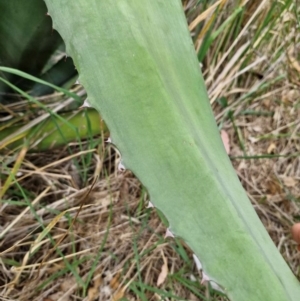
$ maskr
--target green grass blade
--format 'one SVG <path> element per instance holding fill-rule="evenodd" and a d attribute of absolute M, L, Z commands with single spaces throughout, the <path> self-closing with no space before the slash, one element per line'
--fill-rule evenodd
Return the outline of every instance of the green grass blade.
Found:
<path fill-rule="evenodd" d="M 52 88 L 57 91 L 61 92 L 70 97 L 72 97 L 79 103 L 81 103 L 82 102 L 80 98 L 74 93 L 73 93 L 66 89 L 62 88 L 44 80 L 40 79 L 25 72 L 21 71 L 17 69 L 6 67 L 0 66 L 0 71 L 7 73 L 13 74 L 26 79 L 37 83 L 42 84 L 51 88 Z M 3 82 L 8 83 L 7 79 L 5 82 L 3 79 Z M 12 84 L 9 85 L 13 86 Z"/>

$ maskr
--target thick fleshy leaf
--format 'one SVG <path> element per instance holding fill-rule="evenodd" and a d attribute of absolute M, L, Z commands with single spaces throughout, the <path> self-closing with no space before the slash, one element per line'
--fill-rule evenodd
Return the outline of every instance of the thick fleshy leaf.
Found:
<path fill-rule="evenodd" d="M 1 14 L 0 27 L 0 65 L 15 68 L 23 71 L 35 76 L 41 76 L 43 70 L 48 60 L 58 47 L 62 45 L 64 49 L 63 41 L 57 31 L 53 31 L 51 19 L 47 15 L 47 8 L 43 0 L 26 0 L 26 1 L 12 0 L 8 1 L 0 1 L 0 10 Z M 62 81 L 66 82 L 69 77 L 76 74 L 74 68 L 69 68 L 66 74 L 66 69 L 69 65 L 62 62 L 59 73 L 56 66 L 56 76 L 50 78 L 51 82 L 58 84 Z M 22 89 L 28 90 L 32 88 L 33 83 L 15 75 L 5 74 L 6 79 L 17 85 Z M 0 92 L 8 92 L 8 87 L 1 82 L 0 87 Z M 39 87 L 35 87 L 36 94 L 41 95 L 43 90 Z"/>
<path fill-rule="evenodd" d="M 179 0 L 168 1 L 162 0 L 108 0 L 104 1 L 70 0 L 46 0 L 55 28 L 59 31 L 66 43 L 68 53 L 72 56 L 80 75 L 80 80 L 87 90 L 90 104 L 100 111 L 111 132 L 113 142 L 121 152 L 123 165 L 132 170 L 147 188 L 151 196 L 151 202 L 162 211 L 169 220 L 172 233 L 184 239 L 201 261 L 204 273 L 224 290 L 233 301 L 271 301 L 299 300 L 300 285 L 278 252 L 252 207 L 231 165 L 219 135 L 210 106 L 196 56 Z"/>
<path fill-rule="evenodd" d="M 9 122 L 1 124 L 0 129 L 0 150 L 5 147 L 12 149 L 23 146 L 25 141 L 32 146 L 28 151 L 48 151 L 57 147 L 68 144 L 69 142 L 76 141 L 89 137 L 91 138 L 96 135 L 100 135 L 102 132 L 107 135 L 107 130 L 98 113 L 92 109 L 88 109 L 86 110 L 78 111 L 74 113 L 66 113 L 59 116 L 65 120 L 65 122 L 63 122 L 54 115 L 40 122 L 36 125 L 29 127 L 29 123 L 10 126 Z"/>

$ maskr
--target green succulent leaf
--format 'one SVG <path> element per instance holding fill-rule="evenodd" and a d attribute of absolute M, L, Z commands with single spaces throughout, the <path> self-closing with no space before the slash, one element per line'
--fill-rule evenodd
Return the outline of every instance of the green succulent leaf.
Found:
<path fill-rule="evenodd" d="M 239 181 L 222 144 L 209 102 L 199 66 L 180 1 L 146 0 L 89 1 L 85 0 L 45 0 L 55 27 L 63 38 L 80 74 L 80 81 L 87 90 L 90 104 L 100 112 L 111 132 L 113 142 L 121 152 L 123 164 L 134 172 L 149 191 L 152 203 L 165 214 L 174 235 L 182 238 L 191 248 L 200 260 L 204 271 L 211 279 L 222 287 L 232 301 L 271 301 L 299 300 L 300 285 L 277 250 L 260 221 Z"/>
<path fill-rule="evenodd" d="M 65 48 L 64 43 L 57 31 L 53 31 L 51 19 L 47 14 L 47 8 L 43 0 L 27 0 L 25 1 L 11 0 L 9 1 L 0 1 L 1 20 L 0 25 L 0 65 L 17 69 L 35 76 L 40 77 L 47 81 L 57 85 L 63 85 L 68 88 L 76 79 L 77 73 L 71 59 L 67 58 L 63 55 Z M 27 91 L 31 89 L 31 94 L 35 96 L 53 92 L 53 89 L 33 82 L 12 74 L 5 74 L 7 80 L 15 84 L 20 88 Z M 8 87 L 0 82 L 0 92 L 9 92 Z M 4 102 L 4 97 L 2 97 L 1 101 Z"/>

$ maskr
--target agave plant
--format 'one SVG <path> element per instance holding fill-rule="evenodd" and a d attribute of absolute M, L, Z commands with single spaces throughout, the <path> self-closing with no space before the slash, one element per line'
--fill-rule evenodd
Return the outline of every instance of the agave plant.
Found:
<path fill-rule="evenodd" d="M 233 301 L 271 301 L 299 300 L 300 285 L 277 250 L 257 216 L 233 169 L 222 144 L 209 102 L 199 66 L 180 1 L 143 0 L 103 1 L 70 0 L 56 1 L 46 0 L 53 26 L 62 35 L 67 47 L 67 52 L 73 59 L 80 76 L 79 80 L 87 90 L 89 103 L 101 113 L 111 133 L 111 140 L 122 154 L 122 164 L 133 171 L 149 191 L 153 205 L 164 213 L 170 224 L 169 233 L 182 238 L 191 247 L 205 274 L 207 280 L 218 285 Z"/>
<path fill-rule="evenodd" d="M 47 10 L 44 2 L 38 0 L 28 1 L 21 3 L 14 0 L 7 2 L 1 2 L 0 8 L 3 15 L 0 24 L 0 65 L 8 67 L 16 68 L 35 76 L 45 76 L 55 64 L 47 67 L 47 63 L 55 51 L 59 48 L 63 50 L 64 44 L 61 38 L 57 32 L 52 32 L 51 20 L 45 17 Z M 4 74 L 0 72 L 1 75 L 14 84 L 18 84 L 19 88 L 28 90 L 33 88 L 34 82 L 28 80 L 13 74 Z M 9 87 L 2 82 L 0 82 L 0 89 L 2 92 L 7 91 Z M 35 88 L 37 92 L 42 86 Z M 43 72 L 44 69 L 48 69 L 48 72 Z"/>
<path fill-rule="evenodd" d="M 22 97 L 32 103 L 31 97 L 37 97 L 51 94 L 56 90 L 76 98 L 76 93 L 82 97 L 85 93 L 81 90 L 73 89 L 73 95 L 67 92 L 74 83 L 78 75 L 71 58 L 66 58 L 64 43 L 57 31 L 53 31 L 51 19 L 47 15 L 47 7 L 43 1 L 36 0 L 21 2 L 13 0 L 0 2 L 0 9 L 3 15 L 0 24 L 0 64 L 4 69 L 0 69 L 0 103 L 9 106 L 8 110 L 1 108 L 0 112 L 7 115 L 7 111 L 19 111 L 26 115 L 24 119 L 12 114 L 7 122 L 1 122 L 0 129 L 0 150 L 4 147 L 14 148 L 23 145 L 25 138 L 34 145 L 36 150 L 45 150 L 81 138 L 87 138 L 87 131 L 82 131 L 83 123 L 78 118 L 79 112 L 74 118 L 69 113 L 53 116 L 44 116 L 44 124 L 40 124 L 41 118 L 35 119 L 35 114 L 29 114 L 33 111 L 37 111 L 40 115 L 42 105 L 37 105 L 34 109 L 30 105 L 18 107 L 17 101 Z M 92 123 L 92 134 L 100 134 L 99 115 L 97 118 L 92 110 L 87 110 L 85 119 Z M 64 128 L 68 134 L 63 136 L 57 126 L 57 119 L 68 118 L 69 122 Z M 77 104 L 73 101 L 68 106 L 69 110 L 79 107 L 81 100 L 77 96 Z M 56 95 L 61 98 L 61 102 L 65 102 L 63 95 Z"/>

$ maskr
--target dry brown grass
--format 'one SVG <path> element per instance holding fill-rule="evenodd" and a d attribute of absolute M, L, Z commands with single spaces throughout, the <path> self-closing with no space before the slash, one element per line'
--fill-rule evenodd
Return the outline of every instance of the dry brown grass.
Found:
<path fill-rule="evenodd" d="M 28 153 L 25 146 L 21 151 L 1 153 L 2 163 L 11 170 L 2 168 L 1 186 L 15 165 L 17 180 L 13 179 L 3 197 L 4 202 L 0 205 L 0 232 L 2 237 L 0 241 L 0 300 L 42 300 L 46 301 L 89 300 L 119 300 L 123 297 L 129 300 L 142 300 L 134 290 L 140 283 L 155 288 L 163 266 L 167 262 L 169 276 L 159 288 L 178 296 L 183 300 L 201 300 L 177 278 L 200 280 L 199 275 L 191 261 L 191 252 L 178 240 L 164 239 L 165 226 L 154 209 L 145 209 L 148 197 L 138 180 L 129 171 L 119 172 L 117 168 L 119 160 L 112 147 L 102 144 L 95 149 L 88 149 L 89 144 L 81 146 L 72 142 L 70 149 L 64 148 L 41 153 Z M 277 247 L 295 274 L 300 280 L 300 255 L 291 239 L 290 230 L 292 224 L 300 220 L 299 102 L 300 98 L 299 61 L 300 34 L 294 29 L 295 17 L 290 10 L 284 11 L 268 35 L 263 30 L 260 37 L 253 41 L 255 31 L 270 9 L 271 1 L 245 1 L 247 8 L 245 16 L 241 23 L 241 33 L 230 43 L 224 42 L 226 35 L 222 34 L 212 43 L 203 63 L 203 71 L 217 123 L 229 134 L 232 162 L 257 212 Z M 190 24 L 200 15 L 200 8 L 192 10 L 194 1 L 184 1 Z M 232 7 L 232 1 L 220 1 L 225 13 L 219 15 L 215 26 L 220 25 Z M 145 290 L 146 300 L 162 300 L 158 293 Z M 201 44 L 203 32 L 193 28 L 193 34 L 196 38 L 196 49 Z M 209 23 L 214 10 L 208 10 L 201 22 Z M 203 295 L 207 294 L 206 286 L 196 285 Z M 222 107 L 218 102 L 222 96 L 229 105 Z M 82 171 L 86 167 L 87 179 L 82 179 Z M 265 153 L 271 158 L 253 158 Z M 226 300 L 221 297 L 215 296 L 212 300 Z M 75 218 L 80 208 L 80 213 L 73 224 Z M 88 296 L 82 297 L 85 290 Z"/>
<path fill-rule="evenodd" d="M 165 226 L 151 209 L 145 209 L 146 194 L 142 194 L 140 182 L 129 172 L 120 173 L 115 170 L 119 160 L 108 150 L 106 160 L 93 150 L 95 159 L 90 166 L 94 169 L 98 162 L 104 162 L 103 170 L 111 172 L 107 177 L 102 172 L 100 178 L 93 184 L 87 186 L 75 184 L 79 176 L 71 172 L 73 163 L 65 151 L 48 153 L 45 161 L 45 154 L 28 154 L 24 160 L 21 178 L 18 182 L 35 196 L 31 204 L 35 210 L 29 210 L 27 206 L 21 207 L 5 204 L 1 207 L 1 231 L 4 235 L 0 246 L 2 262 L 0 283 L 2 296 L 10 296 L 15 300 L 41 300 L 46 297 L 50 300 L 71 300 L 82 292 L 82 287 L 77 283 L 75 278 L 66 267 L 66 262 L 75 266 L 76 273 L 85 281 L 96 258 L 98 258 L 87 290 L 91 300 L 95 297 L 105 300 L 115 294 L 119 297 L 123 294 L 132 299 L 133 295 L 126 292 L 127 286 L 141 275 L 146 284 L 155 287 L 157 279 L 162 267 L 163 257 L 167 258 L 170 272 L 174 272 L 186 265 L 178 259 L 178 255 L 174 250 L 174 243 L 164 239 Z M 52 281 L 41 290 L 35 290 L 43 281 L 65 269 L 67 274 Z M 184 291 L 179 284 L 172 289 L 184 298 L 190 298 L 191 292 Z M 5 264 L 9 258 L 22 265 L 7 270 Z M 35 169 L 44 171 L 32 173 L 26 165 L 27 159 Z M 74 225 L 70 229 L 70 221 L 74 219 L 81 204 L 81 211 Z M 68 212 L 68 218 L 55 212 Z M 45 234 L 50 233 L 54 243 Z M 57 247 L 65 258 L 55 250 Z M 137 273 L 137 258 L 140 272 Z M 33 211 L 38 216 L 40 221 L 34 216 Z M 42 223 L 46 230 L 42 230 Z M 84 259 L 82 264 L 77 263 Z M 50 167 L 43 168 L 46 164 Z M 100 250 L 102 256 L 98 256 Z"/>

